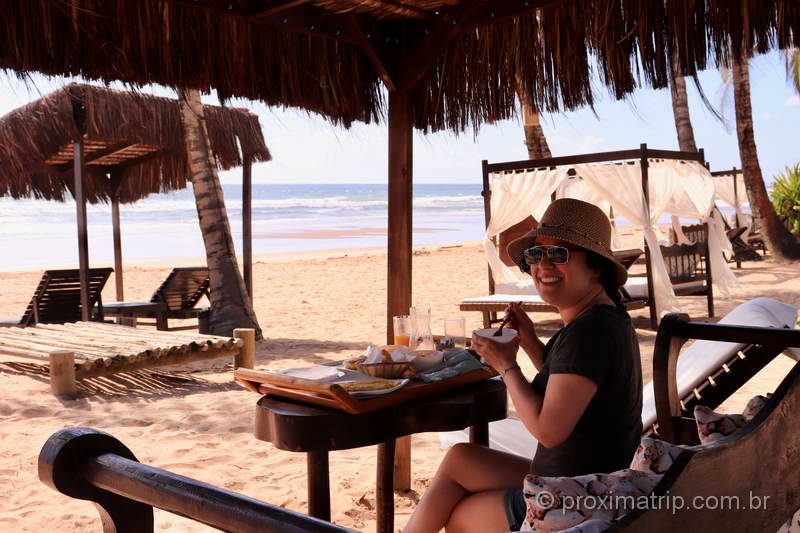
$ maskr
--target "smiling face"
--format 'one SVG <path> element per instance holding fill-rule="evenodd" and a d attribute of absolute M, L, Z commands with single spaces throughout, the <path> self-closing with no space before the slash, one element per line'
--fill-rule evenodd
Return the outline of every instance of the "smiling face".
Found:
<path fill-rule="evenodd" d="M 535 286 L 542 299 L 562 311 L 580 304 L 597 293 L 598 288 L 602 289 L 599 270 L 587 267 L 587 252 L 581 249 L 577 249 L 572 245 L 556 239 L 545 237 L 538 237 L 535 245 L 551 246 L 560 245 L 570 248 L 569 259 L 565 264 L 553 264 L 545 254 L 540 263 L 530 266 L 530 272 Z"/>

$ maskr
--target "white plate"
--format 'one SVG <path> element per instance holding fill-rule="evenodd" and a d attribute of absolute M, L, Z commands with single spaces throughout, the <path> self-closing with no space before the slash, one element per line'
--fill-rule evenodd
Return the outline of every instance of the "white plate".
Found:
<path fill-rule="evenodd" d="M 397 386 L 385 389 L 376 390 L 368 391 L 354 391 L 349 393 L 354 397 L 360 399 L 367 398 L 384 395 L 398 390 L 407 384 L 411 379 L 402 379 L 400 383 Z M 339 384 L 344 383 L 344 381 L 338 381 Z M 361 381 L 359 380 L 352 380 L 351 378 L 350 382 L 355 381 Z M 375 379 L 370 377 L 370 380 Z"/>

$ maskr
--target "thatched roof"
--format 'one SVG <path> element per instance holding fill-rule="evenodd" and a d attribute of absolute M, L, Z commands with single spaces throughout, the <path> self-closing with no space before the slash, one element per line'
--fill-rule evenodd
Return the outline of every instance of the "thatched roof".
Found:
<path fill-rule="evenodd" d="M 380 121 L 386 105 L 381 85 L 413 93 L 416 128 L 426 130 L 455 129 L 512 116 L 517 78 L 540 110 L 572 108 L 592 103 L 591 58 L 595 58 L 600 77 L 616 97 L 623 97 L 639 86 L 666 87 L 669 77 L 669 64 L 675 48 L 684 73 L 689 75 L 746 50 L 765 51 L 774 47 L 800 46 L 800 2 L 794 0 L 222 0 L 21 0 L 4 4 L 0 46 L 0 68 L 57 75 L 81 75 L 87 79 L 217 90 L 220 98 L 241 97 L 262 101 L 271 106 L 294 106 L 318 112 L 339 123 Z"/>
<path fill-rule="evenodd" d="M 0 196 L 19 198 L 31 197 L 64 201 L 66 191 L 73 191 L 73 143 L 82 138 L 84 142 L 85 188 L 88 202 L 106 202 L 115 194 L 122 203 L 133 202 L 152 193 L 183 189 L 190 180 L 178 100 L 79 84 L 72 84 L 0 117 Z M 227 169 L 242 165 L 245 158 L 253 162 L 270 160 L 257 116 L 245 110 L 205 105 L 207 131 L 217 167 Z"/>

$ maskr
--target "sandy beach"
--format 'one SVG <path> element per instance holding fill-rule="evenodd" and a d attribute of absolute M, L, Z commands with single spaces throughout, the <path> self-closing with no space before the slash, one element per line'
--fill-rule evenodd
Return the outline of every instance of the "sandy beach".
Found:
<path fill-rule="evenodd" d="M 52 396 L 43 369 L 28 360 L 0 355 L 0 505 L 0 531 L 60 531 L 95 532 L 101 529 L 98 513 L 90 503 L 67 498 L 38 482 L 37 457 L 42 444 L 55 430 L 76 425 L 97 428 L 118 437 L 144 463 L 202 480 L 289 509 L 306 513 L 305 455 L 281 451 L 253 436 L 253 410 L 258 396 L 233 383 L 228 359 L 158 369 L 164 371 L 144 378 L 90 380 L 82 384 L 79 399 L 65 402 Z M 362 352 L 368 343 L 380 343 L 385 339 L 386 255 L 381 248 L 259 257 L 254 266 L 255 307 L 265 338 L 257 347 L 256 368 L 272 370 L 341 359 Z M 458 245 L 430 246 L 415 249 L 413 287 L 414 303 L 431 304 L 434 332 L 441 330 L 443 317 L 465 316 L 468 330 L 480 326 L 480 314 L 458 312 L 460 299 L 487 293 L 486 266 L 482 248 L 477 242 Z M 375 531 L 375 447 L 330 453 L 333 522 L 362 531 Z M 742 270 L 734 270 L 741 284 L 730 299 L 716 298 L 717 316 L 722 316 L 740 302 L 763 295 L 800 307 L 800 284 L 796 266 L 767 261 L 744 263 Z M 413 437 L 412 460 L 412 491 L 395 495 L 397 529 L 403 526 L 443 455 L 435 433 Z M 20 316 L 42 272 L 0 272 L 0 316 Z M 125 300 L 147 300 L 175 262 L 164 260 L 160 264 L 125 268 Z M 772 391 L 794 363 L 787 357 L 779 357 L 719 410 L 731 412 L 739 411 L 751 396 Z M 648 329 L 647 309 L 633 311 L 640 338 L 645 382 L 650 380 L 654 332 Z M 159 531 L 207 531 L 204 527 L 174 515 L 156 511 L 156 526 Z M 556 314 L 536 314 L 540 334 L 547 339 L 561 324 Z M 705 297 L 681 298 L 682 309 L 693 317 L 705 318 Z M 105 301 L 115 301 L 113 277 L 102 296 Z M 522 367 L 530 378 L 535 372 L 529 363 Z"/>

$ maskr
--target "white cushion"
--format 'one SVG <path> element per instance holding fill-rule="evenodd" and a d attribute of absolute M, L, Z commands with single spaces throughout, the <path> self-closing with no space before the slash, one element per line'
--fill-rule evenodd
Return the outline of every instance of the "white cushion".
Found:
<path fill-rule="evenodd" d="M 710 374 L 745 346 L 745 344 L 700 340 L 695 342 L 681 353 L 677 365 L 678 397 L 684 397 Z M 742 303 L 720 320 L 720 324 L 740 325 L 777 328 L 794 327 L 797 321 L 797 308 L 772 299 L 761 297 Z M 642 417 L 644 428 L 651 425 L 657 420 L 652 381 L 643 388 L 643 408 Z"/>
<path fill-rule="evenodd" d="M 462 303 L 487 303 L 508 304 L 512 302 L 518 302 L 544 304 L 545 303 L 538 294 L 512 294 L 504 293 L 502 294 L 496 294 L 479 297 L 467 298 L 462 300 Z"/>
<path fill-rule="evenodd" d="M 635 299 L 644 299 L 648 297 L 649 293 L 646 277 L 630 277 L 627 281 L 624 287 L 630 296 Z M 700 280 L 690 282 L 678 283 L 672 285 L 674 289 L 702 288 L 704 285 L 704 281 Z"/>

